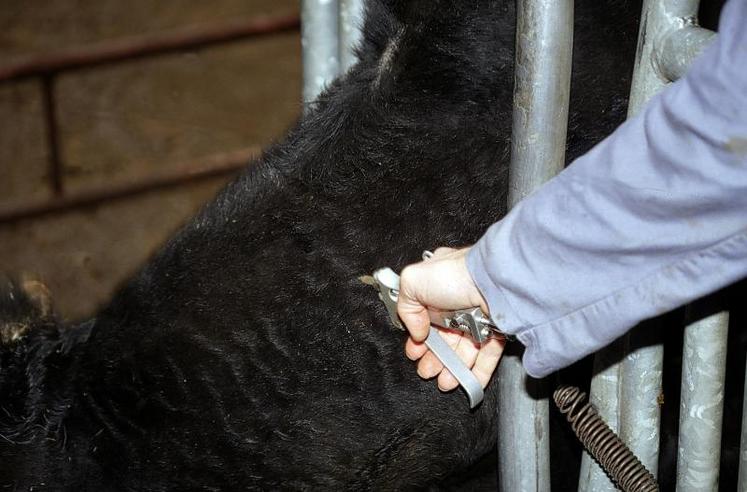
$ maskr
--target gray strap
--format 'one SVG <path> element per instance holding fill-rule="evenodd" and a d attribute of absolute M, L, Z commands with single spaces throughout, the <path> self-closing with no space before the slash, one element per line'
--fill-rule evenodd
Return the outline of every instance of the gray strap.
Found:
<path fill-rule="evenodd" d="M 470 408 L 474 408 L 483 400 L 484 394 L 482 387 L 474 375 L 449 346 L 440 335 L 437 329 L 431 326 L 428 337 L 425 342 L 426 345 L 456 379 L 465 391 L 469 400 Z"/>

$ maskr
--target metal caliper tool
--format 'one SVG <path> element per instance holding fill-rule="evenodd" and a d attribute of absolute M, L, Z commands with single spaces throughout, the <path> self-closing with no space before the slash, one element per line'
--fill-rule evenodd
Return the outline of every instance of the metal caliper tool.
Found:
<path fill-rule="evenodd" d="M 472 337 L 477 343 L 483 343 L 488 337 L 510 338 L 498 329 L 478 307 L 466 309 L 453 311 L 429 311 L 431 326 L 425 344 L 458 381 L 468 396 L 470 408 L 474 408 L 483 400 L 484 394 L 482 387 L 474 375 L 442 338 L 435 327 L 441 327 L 461 331 Z M 397 302 L 399 291 L 399 277 L 391 268 L 385 267 L 375 271 L 371 277 L 360 277 L 364 283 L 374 286 L 379 292 L 379 297 L 383 302 L 390 316 L 392 323 L 399 329 L 405 329 L 397 313 Z M 424 252 L 424 259 L 430 258 L 430 252 Z"/>

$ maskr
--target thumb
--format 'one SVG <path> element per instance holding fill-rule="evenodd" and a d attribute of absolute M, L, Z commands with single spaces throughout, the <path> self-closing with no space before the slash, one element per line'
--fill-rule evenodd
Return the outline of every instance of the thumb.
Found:
<path fill-rule="evenodd" d="M 406 267 L 402 272 L 400 279 L 400 289 L 398 298 L 397 309 L 398 314 L 413 339 L 417 342 L 423 342 L 428 336 L 430 325 L 430 318 L 426 306 L 421 303 L 418 299 L 417 291 L 418 287 L 417 281 L 413 279 L 414 274 L 411 267 Z"/>

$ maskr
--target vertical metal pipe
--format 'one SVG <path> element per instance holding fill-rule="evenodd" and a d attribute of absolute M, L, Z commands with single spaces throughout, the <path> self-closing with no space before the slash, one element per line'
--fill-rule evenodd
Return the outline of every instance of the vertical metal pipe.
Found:
<path fill-rule="evenodd" d="M 556 1 L 548 0 L 519 0 L 517 7 L 516 49 L 510 177 L 509 184 L 509 205 L 513 206 L 563 169 L 565 161 L 565 145 L 567 130 L 573 31 L 573 2 L 569 0 Z"/>
<path fill-rule="evenodd" d="M 340 0 L 339 30 L 340 42 L 340 69 L 341 73 L 345 73 L 357 60 L 354 50 L 358 45 L 362 36 L 362 31 L 364 11 L 364 5 L 363 0 Z"/>
<path fill-rule="evenodd" d="M 338 4 L 336 0 L 302 0 L 301 13 L 302 24 L 301 28 L 302 46 L 303 80 L 303 99 L 304 103 L 312 102 L 318 95 L 337 75 L 339 71 Z"/>
<path fill-rule="evenodd" d="M 658 471 L 659 441 L 661 415 L 660 402 L 662 391 L 663 357 L 663 345 L 659 343 L 649 345 L 636 343 L 636 340 L 647 336 L 646 330 L 641 327 L 625 336 L 626 355 L 622 362 L 620 377 L 620 437 L 633 451 L 655 477 Z"/>
<path fill-rule="evenodd" d="M 573 0 L 520 0 L 517 6 L 516 53 L 511 160 L 509 187 L 509 206 L 513 206 L 561 170 L 564 166 L 570 83 L 573 27 Z M 526 375 L 517 356 L 504 356 L 499 369 L 498 383 L 501 396 L 498 411 L 498 424 L 501 431 L 498 443 L 498 460 L 500 491 L 545 491 L 550 489 L 548 398 L 542 382 Z"/>
<path fill-rule="evenodd" d="M 743 392 L 742 422 L 741 429 L 740 449 L 739 460 L 738 485 L 737 490 L 742 492 L 747 491 L 747 366 L 746 364 L 745 375 L 745 386 Z"/>
<path fill-rule="evenodd" d="M 716 491 L 718 487 L 721 436 L 728 327 L 729 314 L 724 311 L 690 324 L 685 330 L 683 353 L 677 469 L 677 490 L 682 492 L 699 491 Z"/>
<path fill-rule="evenodd" d="M 618 396 L 620 372 L 620 365 L 616 363 L 623 355 L 625 351 L 623 340 L 618 340 L 597 355 L 594 361 L 594 371 L 596 375 L 592 380 L 590 392 L 590 401 L 597 409 L 600 415 L 614 432 L 619 432 L 619 421 Z M 588 453 L 584 452 L 582 456 L 581 467 L 579 478 L 579 492 L 613 492 L 618 489 L 610 480 L 604 471 Z"/>
<path fill-rule="evenodd" d="M 641 335 L 640 330 L 633 330 L 622 342 L 627 353 L 617 368 L 612 366 L 604 373 L 598 374 L 592 384 L 592 400 L 596 402 L 603 398 L 613 398 L 613 402 L 606 402 L 605 407 L 609 409 L 618 406 L 618 411 L 602 417 L 619 423 L 620 436 L 648 469 L 656 476 L 658 465 L 660 413 L 659 403 L 663 358 L 663 347 L 659 344 L 639 347 L 631 352 L 630 347 L 636 347 L 635 338 Z M 656 51 L 673 32 L 696 24 L 699 0 L 644 0 L 639 30 L 638 45 L 629 101 L 628 118 L 633 117 L 641 111 L 647 101 L 669 83 L 670 78 L 662 73 L 660 63 L 661 53 Z M 608 377 L 607 373 L 617 371 L 617 388 L 611 388 L 609 381 L 601 381 Z M 594 393 L 599 386 L 605 388 L 598 397 Z M 599 471 L 593 479 L 604 480 Z M 611 354 L 599 354 L 598 357 L 609 358 Z M 581 483 L 580 489 L 587 490 Z"/>

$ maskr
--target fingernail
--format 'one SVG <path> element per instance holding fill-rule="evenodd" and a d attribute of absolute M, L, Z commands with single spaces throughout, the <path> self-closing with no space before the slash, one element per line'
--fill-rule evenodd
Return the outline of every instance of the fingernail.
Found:
<path fill-rule="evenodd" d="M 441 392 L 449 392 L 456 388 L 454 387 L 444 387 L 440 384 L 438 384 L 438 387 Z"/>

